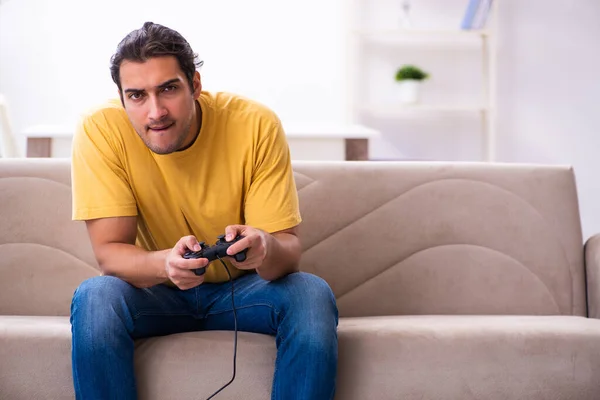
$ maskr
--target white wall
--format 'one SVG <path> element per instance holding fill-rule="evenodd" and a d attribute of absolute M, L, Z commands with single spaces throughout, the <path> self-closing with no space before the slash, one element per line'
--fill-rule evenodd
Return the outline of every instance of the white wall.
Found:
<path fill-rule="evenodd" d="M 355 92 L 346 59 L 348 0 L 266 0 L 172 1 L 142 0 L 92 2 L 69 0 L 4 0 L 0 5 L 0 90 L 10 101 L 15 131 L 19 132 L 31 125 L 52 123 L 63 124 L 74 120 L 81 110 L 116 93 L 108 72 L 108 61 L 119 39 L 130 30 L 149 20 L 165 24 L 181 31 L 206 62 L 202 75 L 207 89 L 236 91 L 256 98 L 270 105 L 288 122 L 346 122 L 348 96 Z M 596 0 L 497 0 L 499 8 L 498 96 L 497 101 L 498 160 L 502 161 L 572 164 L 577 175 L 585 238 L 600 230 L 600 209 L 595 206 L 600 198 L 600 184 L 597 175 L 600 168 L 600 113 L 598 109 L 600 58 L 600 3 Z M 480 158 L 479 121 L 476 115 L 462 114 L 447 119 L 433 114 L 428 118 L 403 120 L 364 118 L 372 125 L 383 130 L 385 138 L 373 144 L 372 157 L 473 160 Z M 432 78 L 424 93 L 424 100 L 454 101 L 475 98 L 479 69 L 472 64 L 476 61 L 475 49 L 469 46 L 451 49 L 443 57 L 419 51 L 393 52 L 383 48 L 373 50 L 378 57 L 370 58 L 374 68 L 368 76 L 359 75 L 356 79 L 366 79 L 385 96 L 391 96 L 387 79 L 394 66 L 408 60 L 415 60 L 431 69 Z M 468 0 L 415 0 L 414 22 L 424 27 L 456 27 Z M 395 23 L 398 0 L 361 0 L 370 7 L 383 3 L 384 11 L 367 16 L 389 26 Z"/>
<path fill-rule="evenodd" d="M 501 46 L 499 56 L 498 118 L 499 144 L 499 158 L 504 161 L 515 162 L 534 162 L 573 165 L 577 177 L 584 232 L 585 238 L 600 231 L 600 181 L 599 177 L 600 165 L 600 76 L 600 2 L 593 0 L 564 1 L 558 0 L 504 0 L 500 9 L 501 32 Z"/>
<path fill-rule="evenodd" d="M 200 0 L 105 0 L 97 2 L 73 0 L 5 0 L 0 6 L 0 92 L 4 93 L 10 103 L 15 131 L 21 132 L 33 124 L 72 124 L 82 110 L 118 93 L 109 76 L 109 59 L 122 37 L 148 20 L 166 25 L 180 31 L 205 62 L 202 72 L 204 87 L 209 90 L 226 90 L 248 95 L 273 107 L 286 123 L 314 122 L 338 123 L 346 120 L 345 106 L 338 98 L 343 97 L 346 80 L 344 64 L 345 34 L 344 19 L 337 16 L 344 0 L 310 0 L 296 1 L 264 0 Z"/>

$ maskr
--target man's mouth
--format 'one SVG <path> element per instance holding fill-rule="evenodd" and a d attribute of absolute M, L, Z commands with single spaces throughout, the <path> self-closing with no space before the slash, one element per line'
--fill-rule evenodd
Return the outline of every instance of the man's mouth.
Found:
<path fill-rule="evenodd" d="M 175 122 L 171 122 L 166 124 L 153 126 L 149 126 L 148 129 L 153 131 L 160 132 L 164 131 L 168 129 L 175 124 L 173 123 Z"/>

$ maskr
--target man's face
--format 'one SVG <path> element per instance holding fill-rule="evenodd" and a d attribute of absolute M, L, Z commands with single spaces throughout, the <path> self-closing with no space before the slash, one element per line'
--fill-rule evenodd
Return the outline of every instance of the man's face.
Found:
<path fill-rule="evenodd" d="M 152 58 L 142 63 L 125 60 L 120 67 L 120 74 L 123 104 L 133 127 L 144 142 L 152 151 L 158 154 L 167 154 L 178 150 L 190 144 L 194 139 L 197 127 L 196 120 L 196 101 L 201 89 L 199 74 L 196 72 L 194 79 L 194 92 L 191 92 L 188 82 L 175 57 L 170 56 Z"/>

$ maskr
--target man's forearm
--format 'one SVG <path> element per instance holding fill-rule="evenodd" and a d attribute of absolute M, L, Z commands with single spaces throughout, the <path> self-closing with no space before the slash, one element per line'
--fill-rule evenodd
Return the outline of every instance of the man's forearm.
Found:
<path fill-rule="evenodd" d="M 118 277 L 137 287 L 143 288 L 150 287 L 168 280 L 165 269 L 165 260 L 170 250 L 155 251 L 151 252 L 134 245 L 119 243 L 109 243 L 103 245 L 102 248 L 97 250 L 100 267 L 104 275 L 109 275 Z"/>
<path fill-rule="evenodd" d="M 265 280 L 274 280 L 282 277 L 290 273 L 298 271 L 301 252 L 301 246 L 299 238 L 293 234 L 281 232 L 267 235 L 267 241 L 271 241 L 267 245 L 268 253 L 262 265 L 257 269 L 257 273 Z"/>

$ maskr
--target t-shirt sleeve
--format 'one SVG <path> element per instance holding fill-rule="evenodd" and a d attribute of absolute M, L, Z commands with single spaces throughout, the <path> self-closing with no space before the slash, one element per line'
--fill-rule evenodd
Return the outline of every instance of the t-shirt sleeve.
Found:
<path fill-rule="evenodd" d="M 110 131 L 106 124 L 100 124 L 95 120 L 99 117 L 96 113 L 83 118 L 78 125 L 73 139 L 72 150 L 71 176 L 72 180 L 72 219 L 77 220 L 86 220 L 107 217 L 130 216 L 137 215 L 136 202 L 129 183 L 126 172 L 118 155 L 118 144 L 114 138 L 118 133 Z"/>
<path fill-rule="evenodd" d="M 260 135 L 260 139 L 255 155 L 254 166 L 251 183 L 245 201 L 245 220 L 246 224 L 266 231 L 270 233 L 290 228 L 298 225 L 301 221 L 298 196 L 292 169 L 290 152 L 285 133 L 278 118 L 274 117 L 274 124 L 268 124 L 269 128 L 264 135 Z"/>

